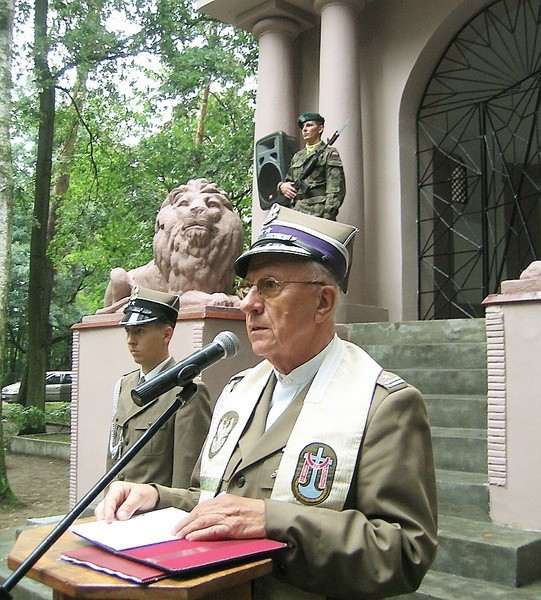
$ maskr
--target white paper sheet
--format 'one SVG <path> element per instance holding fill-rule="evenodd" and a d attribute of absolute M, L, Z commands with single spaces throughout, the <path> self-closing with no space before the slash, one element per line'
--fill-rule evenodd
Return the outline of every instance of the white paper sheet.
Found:
<path fill-rule="evenodd" d="M 70 531 L 94 543 L 116 550 L 124 550 L 176 539 L 171 533 L 174 526 L 189 513 L 177 508 L 171 507 L 134 516 L 126 521 L 114 521 L 108 524 L 103 520 L 77 524 L 70 527 Z"/>

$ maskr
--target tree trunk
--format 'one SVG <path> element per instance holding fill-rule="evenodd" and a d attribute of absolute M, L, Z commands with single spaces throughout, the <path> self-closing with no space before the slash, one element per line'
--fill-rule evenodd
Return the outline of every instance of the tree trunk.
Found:
<path fill-rule="evenodd" d="M 0 0 L 0 356 L 4 355 L 8 292 L 11 237 L 13 182 L 9 130 L 11 119 L 11 101 L 10 97 L 11 83 L 11 65 L 12 25 L 13 9 L 12 0 Z M 0 400 L 0 500 L 11 500 L 13 496 L 8 482 L 5 461 L 2 424 L 2 404 Z M 3 362 L 0 360 L 0 382 L 3 381 Z"/>
<path fill-rule="evenodd" d="M 47 0 L 35 0 L 35 24 L 34 53 L 36 81 L 39 91 L 39 125 L 35 191 L 33 220 L 31 237 L 28 304 L 27 388 L 21 387 L 22 399 L 28 406 L 35 406 L 41 410 L 45 410 L 45 375 L 48 363 L 50 334 L 48 322 L 53 280 L 52 262 L 47 258 L 48 238 L 48 223 L 51 191 L 52 163 L 55 111 L 55 91 L 54 82 L 49 70 L 47 59 L 48 44 L 47 27 L 47 18 L 48 4 Z"/>
<path fill-rule="evenodd" d="M 85 64 L 84 66 L 78 66 L 76 72 L 77 74 L 76 79 L 71 95 L 73 105 L 73 111 L 70 116 L 69 121 L 65 129 L 65 137 L 61 145 L 58 155 L 54 193 L 50 203 L 48 226 L 48 244 L 53 238 L 56 230 L 57 214 L 58 208 L 65 199 L 69 188 L 72 161 L 75 151 L 80 123 L 80 119 L 79 115 L 82 111 L 86 95 L 86 82 L 90 68 Z"/>
<path fill-rule="evenodd" d="M 196 133 L 195 135 L 194 144 L 196 148 L 202 145 L 204 137 L 205 129 L 205 125 L 208 109 L 208 103 L 210 88 L 210 84 L 206 84 L 201 91 L 201 95 L 199 109 L 199 113 L 197 121 Z"/>

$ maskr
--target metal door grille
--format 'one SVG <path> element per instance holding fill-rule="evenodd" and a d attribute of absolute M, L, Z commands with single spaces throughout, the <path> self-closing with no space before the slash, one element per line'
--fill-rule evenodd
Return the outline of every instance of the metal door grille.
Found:
<path fill-rule="evenodd" d="M 518 278 L 531 261 L 541 258 L 541 133 L 540 129 L 541 59 L 541 0 L 498 0 L 479 13 L 458 33 L 443 55 L 426 88 L 417 117 L 418 171 L 418 310 L 420 319 L 479 317 L 485 315 L 481 302 L 490 293 L 498 292 L 502 280 Z"/>

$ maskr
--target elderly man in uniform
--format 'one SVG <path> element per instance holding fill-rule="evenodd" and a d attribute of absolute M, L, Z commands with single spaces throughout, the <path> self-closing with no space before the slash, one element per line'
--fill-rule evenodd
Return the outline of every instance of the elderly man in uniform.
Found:
<path fill-rule="evenodd" d="M 324 119 L 319 113 L 305 112 L 299 116 L 298 123 L 305 146 L 293 156 L 285 180 L 277 185 L 277 191 L 290 201 L 289 206 L 297 211 L 332 220 L 336 220 L 339 209 L 343 202 L 346 190 L 344 173 L 341 159 L 336 148 L 327 145 L 318 160 L 315 168 L 306 179 L 307 189 L 304 193 L 296 189 L 293 184 L 301 175 L 305 165 L 312 155 L 323 146 L 322 136 L 324 128 Z"/>
<path fill-rule="evenodd" d="M 434 558 L 436 547 L 436 493 L 430 429 L 421 393 L 397 376 L 384 370 L 360 348 L 337 337 L 333 316 L 341 290 L 346 291 L 355 228 L 276 206 L 271 209 L 257 241 L 235 262 L 236 273 L 245 279 L 240 285 L 248 335 L 254 352 L 265 360 L 232 378 L 219 399 L 191 489 L 172 489 L 161 486 L 115 483 L 95 511 L 98 519 L 127 519 L 134 513 L 173 505 L 192 512 L 172 529 L 176 535 L 192 540 L 268 537 L 289 544 L 277 557 L 273 574 L 254 582 L 254 600 L 295 600 L 381 598 L 415 591 Z"/>
<path fill-rule="evenodd" d="M 128 451 L 150 426 L 172 403 L 179 388 L 174 389 L 156 398 L 144 406 L 139 406 L 131 399 L 131 390 L 144 381 L 148 381 L 175 364 L 175 359 L 169 355 L 169 345 L 173 335 L 178 313 L 179 300 L 178 296 L 135 286 L 119 325 L 125 328 L 128 348 L 135 362 L 139 368 L 123 376 L 115 386 L 113 405 L 113 416 L 107 460 L 107 470 Z M 118 475 L 117 479 L 141 482 L 152 482 L 175 487 L 187 487 L 190 483 L 192 472 L 207 434 L 211 415 L 210 399 L 206 386 L 198 379 L 196 396 L 170 419 L 127 465 Z"/>

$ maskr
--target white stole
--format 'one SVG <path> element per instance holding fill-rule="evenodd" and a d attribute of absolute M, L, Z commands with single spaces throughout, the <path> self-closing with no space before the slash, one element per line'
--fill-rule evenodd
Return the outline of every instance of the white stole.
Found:
<path fill-rule="evenodd" d="M 282 458 L 271 497 L 276 500 L 317 505 L 339 510 L 343 507 L 352 479 L 375 386 L 382 369 L 369 355 L 356 345 L 339 340 L 332 347 L 314 378 L 306 395 L 303 406 L 291 433 Z M 264 361 L 250 370 L 235 386 L 235 379 L 224 391 L 217 402 L 201 461 L 201 501 L 215 495 L 230 457 L 258 401 L 272 371 L 270 363 Z M 312 485 L 317 478 L 317 486 Z"/>

